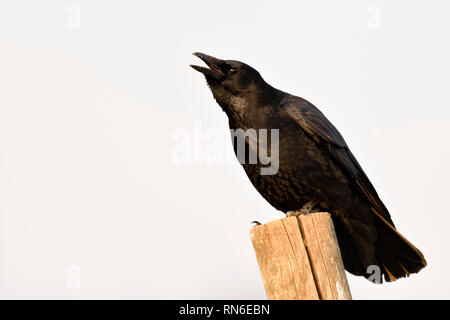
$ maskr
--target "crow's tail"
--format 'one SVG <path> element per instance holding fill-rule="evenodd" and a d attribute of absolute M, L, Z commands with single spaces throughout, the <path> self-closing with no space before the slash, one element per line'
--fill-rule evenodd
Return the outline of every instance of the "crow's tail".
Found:
<path fill-rule="evenodd" d="M 375 255 L 385 281 L 389 282 L 394 281 L 400 278 L 409 276 L 410 274 L 418 272 L 427 265 L 427 263 L 422 253 L 411 243 L 396 230 L 393 226 L 374 210 L 372 210 L 377 218 L 378 239 L 375 243 Z"/>

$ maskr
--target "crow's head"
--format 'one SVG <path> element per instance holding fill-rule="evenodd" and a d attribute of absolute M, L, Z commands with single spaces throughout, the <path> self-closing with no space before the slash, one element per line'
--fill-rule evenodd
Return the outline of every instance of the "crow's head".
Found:
<path fill-rule="evenodd" d="M 230 60 L 222 60 L 199 52 L 193 54 L 205 62 L 209 68 L 192 65 L 190 66 L 199 72 L 203 73 L 212 92 L 215 98 L 222 106 L 228 104 L 236 97 L 242 98 L 248 100 L 266 85 L 259 72 L 246 64 L 238 61 Z"/>

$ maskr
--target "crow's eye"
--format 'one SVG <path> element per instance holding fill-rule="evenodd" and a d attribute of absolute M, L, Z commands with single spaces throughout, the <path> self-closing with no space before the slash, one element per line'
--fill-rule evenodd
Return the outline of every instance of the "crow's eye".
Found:
<path fill-rule="evenodd" d="M 235 73 L 236 71 L 236 70 L 231 68 L 229 71 L 231 73 Z"/>

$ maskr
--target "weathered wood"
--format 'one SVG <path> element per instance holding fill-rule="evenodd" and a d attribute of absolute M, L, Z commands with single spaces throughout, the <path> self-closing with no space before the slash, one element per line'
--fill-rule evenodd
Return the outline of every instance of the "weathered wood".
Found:
<path fill-rule="evenodd" d="M 275 300 L 281 299 L 292 300 L 343 300 L 352 299 L 348 285 L 332 220 L 328 213 L 322 212 L 305 215 L 287 217 L 254 227 L 250 232 L 251 237 L 260 269 L 268 299 Z"/>
<path fill-rule="evenodd" d="M 251 236 L 260 268 L 268 298 L 273 300 L 282 299 L 301 299 L 303 300 L 319 298 L 314 281 L 306 249 L 303 243 L 296 216 L 274 221 L 267 224 L 254 227 L 251 231 Z"/>

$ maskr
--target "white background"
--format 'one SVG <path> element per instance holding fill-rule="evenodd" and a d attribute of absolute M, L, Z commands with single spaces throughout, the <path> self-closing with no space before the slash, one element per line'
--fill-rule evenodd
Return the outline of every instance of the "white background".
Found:
<path fill-rule="evenodd" d="M 269 205 L 251 185 L 237 161 L 230 165 L 176 164 L 173 158 L 173 133 L 183 129 L 191 133 L 197 120 L 204 130 L 227 130 L 227 118 L 213 99 L 202 76 L 187 66 L 192 63 L 202 63 L 190 53 L 200 51 L 222 58 L 240 60 L 255 67 L 271 85 L 305 98 L 317 105 L 340 130 L 389 209 L 399 230 L 422 251 L 430 265 L 417 275 L 389 284 L 377 285 L 347 274 L 354 299 L 449 298 L 449 231 L 448 190 L 450 153 L 449 146 L 450 3 L 444 0 L 424 1 L 233 1 L 54 1 L 2 1 L 0 8 L 0 298 L 146 298 L 261 299 L 266 298 L 248 233 L 253 219 L 265 222 L 284 216 Z M 223 149 L 231 153 L 231 145 Z"/>

